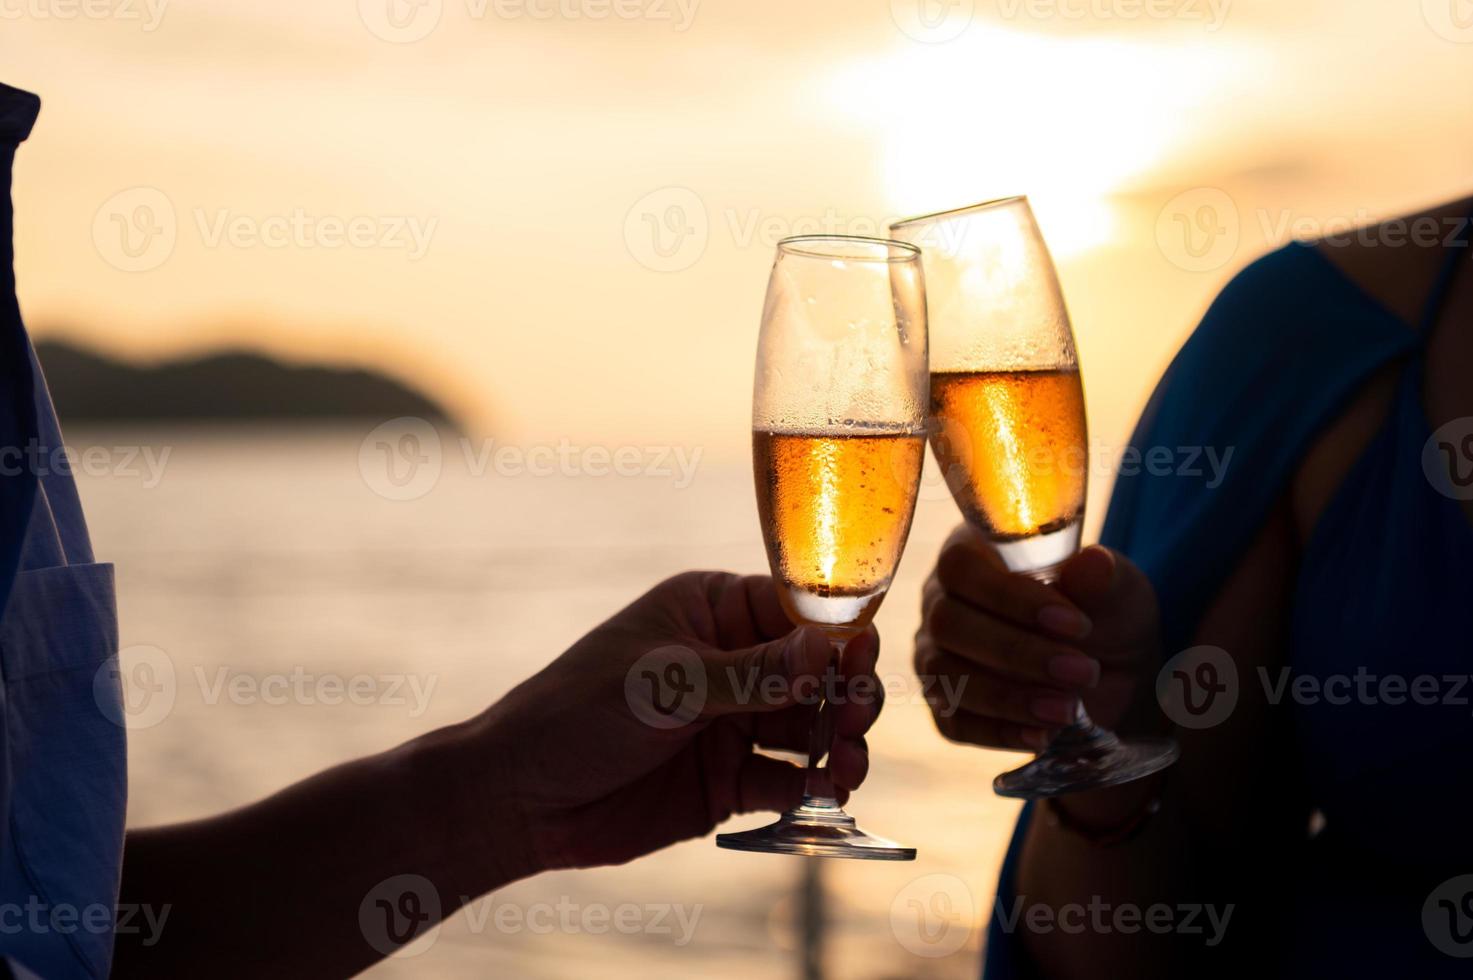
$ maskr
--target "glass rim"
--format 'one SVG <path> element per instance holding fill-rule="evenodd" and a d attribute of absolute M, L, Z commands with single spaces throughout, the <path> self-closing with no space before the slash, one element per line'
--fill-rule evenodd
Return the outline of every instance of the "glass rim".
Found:
<path fill-rule="evenodd" d="M 913 225 L 932 222 L 943 219 L 948 219 L 976 212 L 1009 206 L 1019 203 L 1028 204 L 1028 197 L 1025 193 L 992 199 L 970 205 L 904 218 L 888 225 L 891 230 Z"/>
<path fill-rule="evenodd" d="M 901 262 L 918 261 L 921 256 L 921 250 L 911 243 L 890 239 L 862 236 L 808 234 L 783 238 L 777 244 L 778 253 L 803 257 L 845 261 L 893 264 Z M 884 254 L 856 254 L 855 249 L 884 249 Z M 819 247 L 824 242 L 834 246 L 831 250 Z M 850 251 L 840 251 L 847 246 Z"/>

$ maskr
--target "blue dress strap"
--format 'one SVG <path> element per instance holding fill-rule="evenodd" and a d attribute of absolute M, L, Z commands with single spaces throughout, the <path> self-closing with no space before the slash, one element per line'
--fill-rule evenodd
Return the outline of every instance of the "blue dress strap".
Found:
<path fill-rule="evenodd" d="M 1448 251 L 1438 276 L 1424 306 L 1419 322 L 1418 336 L 1424 340 L 1431 335 L 1432 330 L 1445 304 L 1458 271 L 1458 263 L 1464 256 L 1469 244 L 1467 233 L 1468 229 L 1473 226 L 1473 213 L 1465 218 L 1460 235 L 1449 244 Z"/>
<path fill-rule="evenodd" d="M 1144 570 L 1158 592 L 1166 653 L 1187 647 L 1205 608 L 1267 517 L 1315 436 L 1335 417 L 1376 370 L 1416 349 L 1420 336 L 1363 292 L 1312 246 L 1295 243 L 1257 260 L 1228 283 L 1159 382 L 1130 443 L 1136 459 L 1148 459 L 1151 448 L 1166 447 L 1179 463 L 1168 471 L 1147 466 L 1118 478 L 1101 536 L 1103 543 L 1128 555 Z"/>

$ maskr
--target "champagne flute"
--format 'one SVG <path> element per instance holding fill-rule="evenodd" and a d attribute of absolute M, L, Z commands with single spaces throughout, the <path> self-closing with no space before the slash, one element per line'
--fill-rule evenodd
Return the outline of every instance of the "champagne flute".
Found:
<path fill-rule="evenodd" d="M 919 489 L 928 403 L 926 308 L 920 249 L 906 243 L 846 236 L 800 236 L 779 241 L 768 285 L 757 355 L 753 413 L 753 461 L 759 511 L 769 561 L 783 607 L 793 622 L 821 627 L 835 648 L 830 671 L 847 641 L 867 627 L 887 591 L 907 538 Z M 914 860 L 916 850 L 864 832 L 838 804 L 827 769 L 819 766 L 832 741 L 831 705 L 821 702 L 811 729 L 806 789 L 802 803 L 768 827 L 717 836 L 718 846 L 732 849 L 813 856 L 889 860 Z"/>
<path fill-rule="evenodd" d="M 932 448 L 949 488 L 967 520 L 990 538 L 1008 568 L 1049 584 L 1057 580 L 1059 567 L 1079 549 L 1086 494 L 1088 446 L 1083 390 L 1073 336 L 1054 266 L 1026 198 L 1018 196 L 902 221 L 890 226 L 893 237 L 922 246 L 935 345 L 931 360 Z M 1122 739 L 1092 723 L 1081 703 L 1075 719 L 1031 763 L 995 778 L 994 789 L 1001 796 L 1034 799 L 1122 783 L 1162 770 L 1177 759 L 1172 739 Z"/>

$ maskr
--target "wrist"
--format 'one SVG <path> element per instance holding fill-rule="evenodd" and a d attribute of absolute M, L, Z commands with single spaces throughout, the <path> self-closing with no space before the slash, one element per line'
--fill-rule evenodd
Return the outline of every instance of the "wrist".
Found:
<path fill-rule="evenodd" d="M 426 836 L 438 888 L 457 899 L 477 896 L 540 872 L 523 813 L 518 804 L 511 776 L 510 747 L 501 740 L 497 726 L 484 717 L 434 731 L 400 747 L 419 819 L 413 823 Z"/>
<path fill-rule="evenodd" d="M 1160 661 L 1159 654 L 1154 654 L 1145 659 L 1123 712 L 1111 730 L 1122 736 L 1130 735 L 1152 737 L 1170 736 L 1174 731 L 1174 725 L 1163 711 L 1157 698 L 1156 682 Z"/>
<path fill-rule="evenodd" d="M 1152 814 L 1159 804 L 1162 788 L 1162 779 L 1159 773 L 1122 785 L 1076 793 L 1050 799 L 1048 806 L 1057 816 L 1059 824 L 1087 836 L 1107 837 L 1127 828 L 1144 814 Z"/>

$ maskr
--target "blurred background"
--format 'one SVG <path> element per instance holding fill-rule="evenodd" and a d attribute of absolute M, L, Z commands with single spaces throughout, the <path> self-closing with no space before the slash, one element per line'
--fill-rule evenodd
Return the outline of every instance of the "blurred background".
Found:
<path fill-rule="evenodd" d="M 877 234 L 895 217 L 1026 192 L 1060 265 L 1081 351 L 1093 442 L 1090 528 L 1098 528 L 1117 458 L 1153 382 L 1222 282 L 1265 250 L 1468 193 L 1473 176 L 1473 10 L 1465 0 L 978 0 L 347 0 L 311 6 L 277 0 L 8 0 L 0 4 L 1 81 L 41 94 L 45 108 L 15 172 L 19 295 L 67 429 L 99 559 L 116 562 L 129 710 L 132 825 L 187 819 L 243 803 L 318 769 L 475 713 L 657 579 L 692 566 L 764 570 L 747 458 L 751 363 L 766 273 L 776 239 L 801 232 Z M 908 667 L 922 577 L 957 513 L 932 471 L 893 595 L 879 615 L 891 705 L 872 736 L 872 777 L 849 808 L 866 826 L 919 847 L 915 865 L 825 865 L 823 969 L 844 978 L 974 977 L 997 871 L 1016 807 L 991 795 L 990 778 L 1017 758 L 948 746 L 934 731 Z M 797 976 L 798 861 L 721 851 L 703 839 L 624 868 L 544 876 L 491 895 L 371 976 Z M 586 927 L 577 910 L 640 906 L 637 929 Z M 541 908 L 575 910 L 550 931 L 532 927 Z M 364 676 L 355 699 L 331 693 Z"/>

